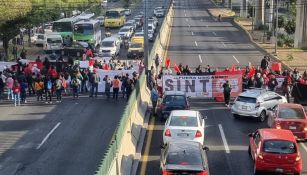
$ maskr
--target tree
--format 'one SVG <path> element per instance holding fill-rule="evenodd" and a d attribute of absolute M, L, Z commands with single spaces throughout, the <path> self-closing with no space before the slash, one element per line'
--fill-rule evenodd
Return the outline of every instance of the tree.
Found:
<path fill-rule="evenodd" d="M 289 20 L 288 21 L 284 28 L 288 35 L 291 35 L 295 33 L 296 23 L 294 18 L 293 18 Z"/>
<path fill-rule="evenodd" d="M 24 16 L 29 12 L 32 10 L 32 5 L 31 0 L 1 0 L 0 3 L 0 25 L 6 22 L 6 21 L 13 20 L 19 17 Z"/>
<path fill-rule="evenodd" d="M 287 22 L 287 19 L 285 15 L 281 15 L 283 16 L 279 16 L 278 19 L 278 28 L 284 28 Z"/>

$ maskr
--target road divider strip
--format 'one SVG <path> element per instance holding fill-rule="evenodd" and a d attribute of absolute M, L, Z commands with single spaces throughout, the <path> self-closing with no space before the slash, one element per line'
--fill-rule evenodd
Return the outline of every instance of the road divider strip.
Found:
<path fill-rule="evenodd" d="M 300 143 L 300 144 L 306 152 L 307 154 L 307 147 L 304 143 Z"/>
<path fill-rule="evenodd" d="M 195 46 L 198 47 L 197 41 L 195 41 Z"/>
<path fill-rule="evenodd" d="M 238 63 L 239 63 L 238 59 L 234 56 L 233 55 L 234 60 Z"/>
<path fill-rule="evenodd" d="M 201 55 L 198 55 L 200 62 L 201 63 L 202 63 L 202 59 Z"/>
<path fill-rule="evenodd" d="M 220 132 L 223 144 L 224 144 L 225 151 L 228 155 L 230 152 L 230 150 L 225 136 L 222 125 L 220 124 L 218 124 L 218 125 Z"/>
<path fill-rule="evenodd" d="M 41 147 L 47 140 L 54 131 L 58 128 L 61 123 L 59 121 L 53 128 L 44 138 L 40 144 L 36 147 L 36 149 L 40 149 Z"/>

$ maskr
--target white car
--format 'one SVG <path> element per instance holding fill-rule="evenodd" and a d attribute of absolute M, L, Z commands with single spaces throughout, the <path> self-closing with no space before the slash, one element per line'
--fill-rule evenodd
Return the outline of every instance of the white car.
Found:
<path fill-rule="evenodd" d="M 133 33 L 133 29 L 130 27 L 124 27 L 120 28 L 120 29 L 118 33 L 118 34 L 123 40 L 124 37 L 128 38 L 132 38 L 131 37 Z"/>
<path fill-rule="evenodd" d="M 131 20 L 127 21 L 124 25 L 124 27 L 129 27 L 133 29 L 133 33 L 135 31 L 137 26 L 136 25 L 135 21 L 134 20 Z"/>
<path fill-rule="evenodd" d="M 156 10 L 154 13 L 155 16 L 158 17 L 164 17 L 164 10 L 162 9 L 158 9 L 160 10 Z"/>
<path fill-rule="evenodd" d="M 129 9 L 125 9 L 124 13 L 126 17 L 127 16 L 130 16 L 131 14 L 131 10 Z"/>
<path fill-rule="evenodd" d="M 257 118 L 259 122 L 264 122 L 268 114 L 268 110 L 273 109 L 279 104 L 286 103 L 287 103 L 287 99 L 285 97 L 278 94 L 276 92 L 270 91 L 263 89 L 251 89 L 241 93 L 235 100 L 233 106 L 231 107 L 231 111 L 234 117 L 237 118 L 246 116 L 251 117 Z"/>
<path fill-rule="evenodd" d="M 104 21 L 105 17 L 103 16 L 99 16 L 95 19 L 99 21 L 101 26 L 105 25 L 104 24 Z"/>
<path fill-rule="evenodd" d="M 148 23 L 153 23 L 156 28 L 157 28 L 158 24 L 158 21 L 156 17 L 152 17 L 148 19 Z"/>
<path fill-rule="evenodd" d="M 181 140 L 193 141 L 198 142 L 203 145 L 204 141 L 205 119 L 207 117 L 203 117 L 199 111 L 187 110 L 173 110 L 170 115 L 165 124 L 165 126 L 163 134 L 163 140 L 164 144 L 168 143 L 169 142 Z"/>
<path fill-rule="evenodd" d="M 158 7 L 154 8 L 154 14 L 159 10 L 163 10 L 163 7 Z"/>
<path fill-rule="evenodd" d="M 31 36 L 31 42 L 36 45 L 44 45 L 45 41 L 45 34 L 37 33 L 36 32 L 32 38 Z"/>
<path fill-rule="evenodd" d="M 154 34 L 155 32 L 153 26 L 149 25 L 147 29 L 148 29 L 148 39 L 149 41 L 153 41 L 154 39 Z"/>

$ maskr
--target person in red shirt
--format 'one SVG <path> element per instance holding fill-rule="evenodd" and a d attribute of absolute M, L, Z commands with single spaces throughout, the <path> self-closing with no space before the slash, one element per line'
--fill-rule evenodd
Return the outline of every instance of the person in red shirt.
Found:
<path fill-rule="evenodd" d="M 53 82 L 57 79 L 58 75 L 56 70 L 54 66 L 50 66 L 52 67 L 48 70 L 48 75 L 52 78 Z"/>
<path fill-rule="evenodd" d="M 89 48 L 88 47 L 85 53 L 87 57 L 92 57 L 93 59 L 94 56 L 91 49 Z"/>
<path fill-rule="evenodd" d="M 12 90 L 14 95 L 14 104 L 16 107 L 17 101 L 19 106 L 20 106 L 20 97 L 21 87 L 18 81 L 16 80 L 15 79 Z"/>

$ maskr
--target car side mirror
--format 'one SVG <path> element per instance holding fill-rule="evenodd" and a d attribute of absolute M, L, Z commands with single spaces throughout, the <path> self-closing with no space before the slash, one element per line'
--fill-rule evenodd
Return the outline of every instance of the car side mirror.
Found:
<path fill-rule="evenodd" d="M 253 133 L 249 133 L 248 135 L 249 137 L 253 137 L 254 134 Z"/>
<path fill-rule="evenodd" d="M 209 152 L 209 148 L 207 146 L 203 146 L 202 149 L 207 152 L 208 150 Z"/>
<path fill-rule="evenodd" d="M 161 144 L 160 147 L 161 149 L 165 149 L 166 148 L 166 144 Z"/>
<path fill-rule="evenodd" d="M 202 116 L 201 118 L 205 120 L 207 119 L 207 116 Z"/>

